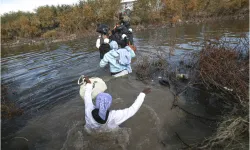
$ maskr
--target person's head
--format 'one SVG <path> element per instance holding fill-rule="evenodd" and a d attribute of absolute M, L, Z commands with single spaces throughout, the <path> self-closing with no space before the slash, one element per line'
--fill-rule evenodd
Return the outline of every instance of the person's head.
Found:
<path fill-rule="evenodd" d="M 127 46 L 125 41 L 123 40 L 120 45 L 122 47 L 120 48 L 125 48 Z"/>
<path fill-rule="evenodd" d="M 128 45 L 128 41 L 127 37 L 124 37 L 120 45 L 122 49 L 123 48 L 124 48 Z"/>
<path fill-rule="evenodd" d="M 103 39 L 108 38 L 109 38 L 109 34 L 108 36 L 109 32 L 105 33 L 102 34 Z"/>
<path fill-rule="evenodd" d="M 105 120 L 107 111 L 108 111 L 112 103 L 112 96 L 110 94 L 106 93 L 99 93 L 96 98 L 96 106 L 95 104 L 96 109 L 99 109 L 99 113 L 98 113 L 100 117 L 104 120 Z"/>
<path fill-rule="evenodd" d="M 118 45 L 116 41 L 111 41 L 110 44 L 109 44 L 111 49 L 117 50 L 118 49 Z"/>

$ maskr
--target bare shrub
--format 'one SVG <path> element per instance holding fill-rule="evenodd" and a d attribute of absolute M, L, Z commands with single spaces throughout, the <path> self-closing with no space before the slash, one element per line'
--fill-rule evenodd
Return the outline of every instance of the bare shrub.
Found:
<path fill-rule="evenodd" d="M 137 79 L 142 81 L 144 80 L 151 79 L 153 78 L 153 74 L 157 72 L 159 73 L 163 73 L 161 74 L 166 75 L 168 70 L 168 64 L 166 60 L 165 55 L 162 54 L 158 52 L 156 56 L 142 56 L 138 58 L 136 63 L 135 70 Z"/>
<path fill-rule="evenodd" d="M 147 56 L 143 56 L 145 57 L 138 58 L 138 61 L 135 67 L 135 71 L 136 73 L 137 79 L 142 80 L 144 80 L 150 78 L 152 74 L 151 73 L 151 65 L 148 57 Z"/>
<path fill-rule="evenodd" d="M 214 135 L 214 136 L 211 137 L 207 139 L 200 144 L 201 145 L 195 148 L 202 149 L 248 149 L 249 145 L 248 140 L 249 142 L 248 137 L 249 133 L 248 132 L 249 122 L 248 115 L 247 115 L 243 117 L 233 116 L 228 116 L 224 117 L 224 119 L 219 125 Z"/>
<path fill-rule="evenodd" d="M 220 109 L 229 108 L 227 109 L 231 111 L 225 111 L 219 123 L 215 133 L 210 137 L 201 143 L 197 144 L 192 147 L 194 149 L 249 149 L 249 134 L 248 130 L 249 126 L 249 116 L 248 112 L 249 106 L 249 50 L 249 40 L 243 37 L 238 41 L 237 46 L 233 48 L 229 46 L 225 41 L 217 41 L 217 44 L 211 43 L 207 44 L 201 52 L 197 55 L 198 59 L 197 59 L 195 67 L 197 70 L 200 79 L 203 83 L 203 85 L 213 93 L 220 97 L 223 102 L 224 106 L 225 107 Z"/>
<path fill-rule="evenodd" d="M 238 59 L 240 55 L 240 54 L 237 50 L 233 49 L 229 49 L 223 48 L 218 47 L 208 46 L 200 52 L 199 59 L 199 70 L 200 76 L 204 84 L 209 88 L 216 88 L 221 91 L 227 94 L 230 94 L 235 97 L 235 99 L 239 100 L 240 102 L 244 101 L 248 101 L 249 81 L 249 60 L 247 59 Z"/>
<path fill-rule="evenodd" d="M 132 16 L 131 19 L 131 24 L 133 25 L 137 25 L 141 23 L 141 18 L 137 16 Z"/>

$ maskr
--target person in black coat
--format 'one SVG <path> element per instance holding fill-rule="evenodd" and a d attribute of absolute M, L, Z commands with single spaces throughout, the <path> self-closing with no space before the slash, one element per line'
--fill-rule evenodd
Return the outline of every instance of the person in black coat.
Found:
<path fill-rule="evenodd" d="M 100 45 L 98 49 L 99 49 L 100 55 L 100 59 L 103 59 L 104 55 L 108 52 L 110 51 L 110 47 L 109 42 L 110 40 L 108 38 L 102 39 L 104 38 L 100 38 Z"/>

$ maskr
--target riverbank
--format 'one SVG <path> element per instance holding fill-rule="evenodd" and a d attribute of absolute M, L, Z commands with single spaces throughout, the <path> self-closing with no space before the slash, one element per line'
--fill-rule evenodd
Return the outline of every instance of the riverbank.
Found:
<path fill-rule="evenodd" d="M 217 22 L 217 23 L 230 20 L 244 20 L 249 21 L 249 9 L 245 8 L 247 9 L 243 9 L 238 13 L 234 15 L 217 16 L 205 15 L 204 14 L 202 15 L 193 16 L 192 18 L 186 19 L 174 19 L 174 22 L 172 18 L 168 21 L 167 22 L 163 21 L 156 22 L 149 24 L 144 24 L 132 25 L 133 29 L 135 29 L 135 31 L 137 31 L 149 29 L 162 28 L 179 26 L 183 25 L 192 24 L 197 24 L 206 23 Z"/>
<path fill-rule="evenodd" d="M 222 21 L 231 20 L 248 20 L 249 22 L 249 8 L 245 8 L 240 10 L 235 14 L 233 15 L 215 16 L 201 13 L 187 19 L 181 20 L 179 17 L 170 19 L 167 21 L 160 21 L 160 20 L 153 23 L 147 23 L 149 24 L 141 23 L 134 25 L 132 23 L 132 28 L 134 31 L 139 31 L 148 29 L 163 28 L 172 27 L 190 24 L 197 24 Z M 68 35 L 62 32 L 63 33 L 58 33 L 58 35 L 54 37 L 48 38 L 31 38 L 33 39 L 25 38 L 17 38 L 16 40 L 10 41 L 6 43 L 1 43 L 1 47 L 6 48 L 16 47 L 24 45 L 39 45 L 43 44 L 47 45 L 49 44 L 62 42 L 71 41 L 82 38 L 98 35 L 95 30 L 96 30 L 93 26 L 87 30 L 83 31 L 85 32 L 80 33 L 80 32 L 73 34 Z"/>
<path fill-rule="evenodd" d="M 46 45 L 54 43 L 57 43 L 71 41 L 78 39 L 87 37 L 96 35 L 95 29 L 92 30 L 88 31 L 86 31 L 81 34 L 78 33 L 74 34 L 66 35 L 50 38 L 36 38 L 32 39 L 26 38 L 28 39 L 23 38 L 17 39 L 19 40 L 11 41 L 10 41 L 6 43 L 2 43 L 1 46 L 4 48 L 10 48 L 22 46 L 26 45 L 27 46 L 38 45 L 42 45 L 42 44 Z"/>

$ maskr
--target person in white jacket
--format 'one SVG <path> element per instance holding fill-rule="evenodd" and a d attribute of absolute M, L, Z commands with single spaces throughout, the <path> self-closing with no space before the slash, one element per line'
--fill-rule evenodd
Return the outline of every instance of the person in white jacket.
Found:
<path fill-rule="evenodd" d="M 144 101 L 145 95 L 151 92 L 151 89 L 149 88 L 144 89 L 139 95 L 133 104 L 128 108 L 120 110 L 109 110 L 110 107 L 112 102 L 112 97 L 110 94 L 106 93 L 101 93 L 97 95 L 96 100 L 96 105 L 93 104 L 91 95 L 92 91 L 92 84 L 88 77 L 85 77 L 85 82 L 87 83 L 86 88 L 84 99 L 85 103 L 85 122 L 86 120 L 85 128 L 88 131 L 94 130 L 105 131 L 119 128 L 119 125 L 130 118 L 131 117 L 138 111 Z"/>

